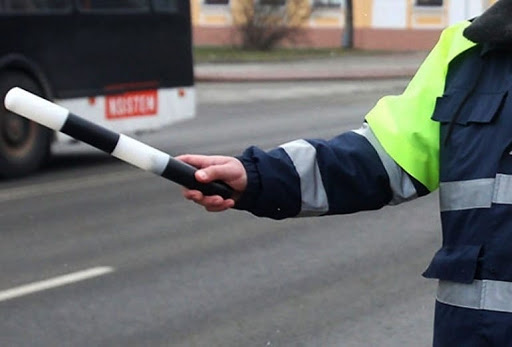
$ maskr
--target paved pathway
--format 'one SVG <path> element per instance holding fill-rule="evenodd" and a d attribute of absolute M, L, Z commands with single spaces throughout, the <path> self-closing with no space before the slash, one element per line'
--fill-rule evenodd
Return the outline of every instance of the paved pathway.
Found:
<path fill-rule="evenodd" d="M 304 80 L 331 80 L 378 79 L 402 77 L 411 77 L 417 69 L 426 56 L 427 52 L 396 52 L 388 53 L 363 54 L 359 53 L 349 54 L 344 57 L 312 59 L 288 62 L 238 63 L 210 63 L 196 64 L 195 69 L 196 81 L 201 82 L 226 82 Z"/>

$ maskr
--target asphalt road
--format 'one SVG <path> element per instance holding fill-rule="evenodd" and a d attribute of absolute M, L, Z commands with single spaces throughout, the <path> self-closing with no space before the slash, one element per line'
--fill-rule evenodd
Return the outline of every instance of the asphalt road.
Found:
<path fill-rule="evenodd" d="M 181 198 L 179 186 L 110 158 L 84 145 L 56 146 L 54 158 L 45 170 L 28 178 L 0 183 L 0 346 L 394 346 L 430 346 L 431 340 L 435 283 L 419 276 L 440 244 L 437 199 L 436 194 L 396 207 L 346 216 L 272 221 L 236 211 L 212 214 Z M 364 115 L 381 95 L 400 90 L 404 81 L 282 84 L 207 84 L 198 86 L 200 104 L 197 118 L 154 134 L 142 135 L 140 139 L 174 155 L 186 152 L 236 154 L 248 145 L 257 144 L 266 148 L 300 137 L 329 137 L 360 126 Z"/>

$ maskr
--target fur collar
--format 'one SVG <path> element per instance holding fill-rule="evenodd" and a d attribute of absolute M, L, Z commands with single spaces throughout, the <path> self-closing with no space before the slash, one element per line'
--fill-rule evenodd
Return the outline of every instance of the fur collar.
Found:
<path fill-rule="evenodd" d="M 484 43 L 500 45 L 512 45 L 512 0 L 499 0 L 481 15 L 472 21 L 471 25 L 465 29 L 464 36 L 475 43 Z"/>

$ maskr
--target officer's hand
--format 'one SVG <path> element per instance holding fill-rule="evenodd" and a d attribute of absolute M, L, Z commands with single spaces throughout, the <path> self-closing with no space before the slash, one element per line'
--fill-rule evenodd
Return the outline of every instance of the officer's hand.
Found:
<path fill-rule="evenodd" d="M 199 182 L 206 183 L 218 180 L 223 181 L 234 189 L 234 196 L 230 199 L 224 199 L 218 195 L 212 196 L 206 196 L 198 190 L 191 190 L 184 187 L 183 196 L 187 199 L 191 200 L 205 207 L 205 209 L 211 212 L 223 211 L 233 207 L 237 198 L 241 195 L 246 188 L 247 184 L 247 175 L 244 167 L 240 161 L 233 157 L 221 156 L 187 155 L 177 156 L 177 160 L 181 160 L 199 169 L 195 172 L 195 177 Z"/>

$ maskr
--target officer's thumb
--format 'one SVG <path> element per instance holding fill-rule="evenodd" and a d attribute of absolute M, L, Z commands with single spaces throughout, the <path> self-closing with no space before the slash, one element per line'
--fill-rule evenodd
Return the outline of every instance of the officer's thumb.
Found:
<path fill-rule="evenodd" d="M 211 181 L 210 176 L 206 171 L 205 169 L 200 169 L 202 170 L 197 170 L 195 174 L 195 178 L 200 182 L 206 183 Z"/>

